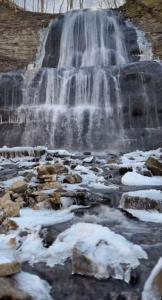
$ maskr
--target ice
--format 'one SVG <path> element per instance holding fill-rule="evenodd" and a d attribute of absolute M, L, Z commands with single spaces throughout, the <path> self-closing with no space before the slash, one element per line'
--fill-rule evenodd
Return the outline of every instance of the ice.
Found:
<path fill-rule="evenodd" d="M 47 263 L 51 267 L 57 264 L 63 264 L 68 258 L 72 258 L 72 252 L 75 247 L 81 247 L 81 251 L 86 254 L 86 255 L 97 268 L 96 274 L 93 275 L 97 278 L 108 278 L 110 274 L 108 273 L 111 268 L 114 270 L 114 273 L 110 275 L 117 279 L 124 280 L 129 283 L 131 270 L 135 268 L 139 265 L 139 258 L 147 259 L 147 255 L 145 251 L 139 246 L 133 244 L 120 235 L 116 234 L 108 228 L 100 225 L 87 223 L 77 223 L 59 235 L 53 245 L 49 248 L 47 252 L 48 256 Z M 123 265 L 128 265 L 125 271 Z"/>
<path fill-rule="evenodd" d="M 56 211 L 52 210 L 34 210 L 30 208 L 25 208 L 20 210 L 20 217 L 15 217 L 11 218 L 13 220 L 17 223 L 20 228 L 33 228 L 33 227 L 41 225 L 42 226 L 48 226 L 59 223 L 70 221 L 73 217 L 73 213 L 71 213 L 71 210 L 76 208 L 76 206 L 71 206 L 70 208 L 63 210 Z"/>
<path fill-rule="evenodd" d="M 162 201 L 162 191 L 153 189 L 149 189 L 151 190 L 141 190 L 129 192 L 123 194 L 123 196 L 126 195 L 133 197 L 137 197 L 144 198 L 152 199 L 158 201 Z"/>
<path fill-rule="evenodd" d="M 127 211 L 135 217 L 142 221 L 147 222 L 158 223 L 162 223 L 162 213 L 160 213 L 156 211 L 151 211 L 141 210 L 131 209 L 127 209 Z"/>
<path fill-rule="evenodd" d="M 161 177 L 159 176 L 150 177 L 144 176 L 140 174 L 135 171 L 131 172 L 127 172 L 122 178 L 122 184 L 132 186 L 161 186 L 162 184 L 162 175 Z"/>
<path fill-rule="evenodd" d="M 57 155 L 59 157 L 67 157 L 71 156 L 71 153 L 66 150 L 48 150 L 47 153 Z"/>
<path fill-rule="evenodd" d="M 155 280 L 158 275 L 162 278 L 162 258 L 160 258 L 158 262 L 152 271 L 147 281 L 146 281 L 142 295 L 142 300 L 161 300 L 162 297 L 161 286 L 156 286 L 155 281 Z M 160 280 L 159 283 L 160 285 Z"/>
<path fill-rule="evenodd" d="M 0 256 L 0 265 L 10 263 L 12 262 L 10 259 L 4 256 Z"/>
<path fill-rule="evenodd" d="M 160 147 L 159 149 L 147 151 L 141 151 L 139 150 L 132 152 L 124 154 L 121 158 L 121 161 L 124 166 L 131 167 L 140 167 L 144 166 L 145 163 L 147 159 L 151 156 L 156 157 L 158 160 L 162 154 L 162 150 Z"/>
<path fill-rule="evenodd" d="M 37 275 L 35 275 L 25 272 L 21 272 L 17 274 L 13 276 L 13 277 L 16 282 L 19 289 L 27 293 L 31 296 L 33 300 L 50 300 L 54 299 L 49 295 L 51 288 L 48 283 L 44 280 L 40 279 Z"/>

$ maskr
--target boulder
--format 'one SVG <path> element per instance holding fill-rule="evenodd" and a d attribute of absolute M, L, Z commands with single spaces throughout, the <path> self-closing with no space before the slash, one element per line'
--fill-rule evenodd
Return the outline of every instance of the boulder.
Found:
<path fill-rule="evenodd" d="M 47 199 L 43 201 L 36 204 L 35 205 L 33 208 L 33 209 L 38 210 L 48 209 L 52 209 L 52 205 L 50 201 L 50 199 Z"/>
<path fill-rule="evenodd" d="M 7 193 L 2 197 L 0 199 L 0 208 L 3 210 L 5 217 L 16 217 L 20 215 L 20 206 L 16 203 L 12 201 L 9 193 Z"/>
<path fill-rule="evenodd" d="M 41 176 L 46 175 L 52 175 L 56 174 L 58 175 L 63 173 L 67 173 L 68 171 L 68 169 L 63 165 L 59 164 L 56 164 L 52 165 L 40 165 L 37 169 L 38 177 L 41 178 Z"/>
<path fill-rule="evenodd" d="M 61 200 L 61 196 L 60 193 L 56 192 L 52 194 L 50 198 L 45 199 L 45 200 L 38 203 L 34 206 L 34 209 L 60 209 L 62 206 Z"/>
<path fill-rule="evenodd" d="M 0 226 L 0 234 L 5 234 L 10 230 L 15 230 L 19 227 L 18 226 L 15 221 L 9 219 L 5 219 Z"/>
<path fill-rule="evenodd" d="M 5 203 L 7 204 L 3 206 L 3 210 L 6 217 L 16 217 L 20 216 L 20 206 L 16 203 L 13 202 L 9 203 Z"/>
<path fill-rule="evenodd" d="M 75 248 L 73 249 L 72 258 L 72 274 L 86 275 L 90 276 L 94 276 L 97 272 L 97 265 L 95 266 L 94 262 L 91 261 L 86 255 L 86 253 L 84 253 L 77 248 Z"/>
<path fill-rule="evenodd" d="M 15 193 L 19 193 L 17 194 L 24 193 L 27 189 L 27 183 L 25 181 L 21 180 L 14 182 L 11 187 L 10 190 L 14 192 Z"/>
<path fill-rule="evenodd" d="M 2 206 L 6 204 L 6 203 L 10 203 L 12 201 L 11 198 L 10 194 L 8 193 L 7 193 L 2 197 L 0 199 L 0 207 L 4 207 Z"/>
<path fill-rule="evenodd" d="M 17 273 L 21 271 L 21 265 L 20 263 L 15 261 L 11 261 L 8 259 L 4 257 L 1 257 L 0 260 L 0 277 L 3 277 L 10 276 Z"/>
<path fill-rule="evenodd" d="M 77 174 L 72 174 L 74 175 L 68 175 L 65 177 L 63 182 L 65 183 L 72 184 L 78 184 L 82 182 L 82 180 L 81 176 Z"/>
<path fill-rule="evenodd" d="M 124 193 L 122 196 L 120 203 L 120 207 L 124 209 L 128 209 L 145 210 L 155 210 L 161 212 L 162 212 L 162 192 L 154 190 L 146 190 L 142 191 L 139 191 Z"/>
<path fill-rule="evenodd" d="M 146 165 L 148 169 L 149 170 L 151 171 L 153 175 L 158 176 L 162 176 L 162 161 L 160 161 L 157 159 L 153 157 L 149 157 L 146 162 Z"/>
<path fill-rule="evenodd" d="M 14 281 L 12 279 L 6 278 L 0 278 L 0 299 L 3 300 L 7 299 L 10 300 L 32 300 L 32 297 L 26 293 L 18 289 L 14 286 Z"/>

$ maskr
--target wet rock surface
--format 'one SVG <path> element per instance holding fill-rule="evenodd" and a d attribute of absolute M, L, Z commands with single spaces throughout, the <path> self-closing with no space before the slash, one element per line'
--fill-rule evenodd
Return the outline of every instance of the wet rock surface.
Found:
<path fill-rule="evenodd" d="M 43 247 L 48 251 L 56 240 L 59 234 L 64 232 L 71 226 L 81 222 L 104 225 L 114 232 L 121 235 L 129 241 L 142 247 L 145 252 L 149 255 L 147 260 L 142 259 L 139 266 L 131 272 L 131 278 L 129 283 L 125 283 L 121 280 L 110 279 L 97 279 L 93 278 L 94 269 L 89 261 L 75 250 L 73 264 L 70 258 L 62 265 L 57 265 L 50 267 L 44 263 L 40 262 L 35 263 L 31 266 L 28 262 L 23 262 L 22 269 L 30 273 L 35 274 L 49 283 L 51 287 L 51 293 L 52 299 L 60 300 L 63 298 L 67 300 L 76 299 L 106 299 L 114 300 L 121 299 L 141 299 L 141 295 L 146 281 L 151 271 L 161 256 L 162 236 L 162 223 L 144 222 L 127 211 L 127 207 L 119 208 L 123 193 L 129 193 L 133 191 L 140 192 L 142 186 L 125 186 L 121 184 L 121 179 L 124 174 L 136 168 L 137 172 L 141 172 L 146 171 L 146 162 L 148 158 L 153 156 L 155 159 L 159 160 L 162 154 L 161 150 L 151 152 L 136 152 L 121 156 L 119 155 L 115 161 L 110 160 L 108 155 L 96 156 L 94 153 L 95 161 L 95 168 L 94 165 L 94 158 L 91 162 L 90 155 L 76 154 L 70 154 L 65 157 L 58 153 L 55 156 L 55 151 L 50 152 L 50 162 L 48 159 L 48 150 L 45 150 L 37 162 L 36 166 L 30 164 L 35 158 L 32 151 L 32 155 L 17 157 L 10 159 L 9 155 L 5 159 L 5 153 L 1 154 L 0 164 L 6 172 L 11 169 L 16 176 L 11 179 L 10 173 L 8 180 L 4 180 L 1 176 L 1 189 L 3 194 L 1 199 L 14 203 L 20 202 L 20 217 L 12 220 L 2 216 L 0 230 L 1 234 L 7 234 L 19 230 L 20 247 L 23 240 L 29 236 L 30 232 L 27 225 L 26 229 L 21 229 L 22 224 L 18 222 L 22 215 L 21 207 L 26 208 L 34 208 L 33 213 L 46 210 L 57 212 L 62 212 L 67 209 L 71 209 L 73 216 L 69 221 L 61 221 L 54 225 L 43 225 L 39 233 Z M 133 209 L 143 209 L 153 213 L 156 209 L 154 205 L 150 207 L 149 199 L 145 198 L 145 205 L 139 207 L 138 204 L 138 199 L 134 198 L 134 204 Z M 82 179 L 80 183 L 70 184 L 63 179 L 67 176 L 71 176 L 77 174 Z M 25 182 L 25 189 L 19 193 L 13 192 L 12 188 L 13 184 L 16 185 L 16 182 Z M 42 184 L 56 184 L 56 181 L 61 187 L 50 188 L 46 187 L 42 190 Z M 12 238 L 9 243 L 13 248 L 17 247 L 17 240 Z M 29 164 L 32 175 L 30 179 L 26 180 L 26 177 L 29 170 Z M 147 192 L 153 187 L 143 186 L 142 190 Z M 83 273 L 91 276 L 72 274 L 73 273 Z M 153 189 L 160 192 L 161 186 Z M 10 157 L 14 157 L 12 149 Z M 21 179 L 18 178 L 21 171 Z"/>

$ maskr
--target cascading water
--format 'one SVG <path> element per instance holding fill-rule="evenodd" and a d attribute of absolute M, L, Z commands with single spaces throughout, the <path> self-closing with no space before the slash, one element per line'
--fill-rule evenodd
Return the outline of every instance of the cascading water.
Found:
<path fill-rule="evenodd" d="M 9 126 L 15 137 L 15 142 L 24 145 L 47 145 L 52 148 L 64 148 L 78 150 L 88 149 L 93 150 L 117 150 L 145 144 L 145 136 L 148 141 L 153 137 L 148 138 L 147 128 L 155 129 L 160 128 L 158 106 L 159 96 L 158 91 L 160 83 L 153 79 L 154 75 L 152 71 L 148 71 L 149 63 L 139 62 L 139 48 L 136 31 L 132 26 L 123 20 L 119 12 L 108 10 L 83 10 L 70 12 L 59 17 L 57 21 L 53 21 L 50 26 L 45 46 L 45 51 L 41 68 L 34 70 L 34 75 L 28 77 L 26 72 L 24 79 L 21 74 L 9 74 L 1 80 L 3 87 L 4 101 L 1 117 L 1 125 L 5 130 Z M 159 81 L 162 76 L 161 65 L 152 62 L 153 68 L 160 74 Z M 8 144 L 12 144 L 14 139 L 4 136 L 3 140 Z M 12 89 L 6 92 L 4 82 L 7 88 L 12 77 Z M 142 139 L 137 138 L 140 130 Z M 11 104 L 10 93 L 14 99 Z"/>

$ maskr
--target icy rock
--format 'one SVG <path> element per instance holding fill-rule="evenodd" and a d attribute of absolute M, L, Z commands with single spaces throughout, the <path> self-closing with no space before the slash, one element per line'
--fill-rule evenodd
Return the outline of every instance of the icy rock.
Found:
<path fill-rule="evenodd" d="M 94 156 L 88 156 L 90 157 L 85 157 L 87 158 L 83 159 L 83 163 L 91 163 L 95 161 L 95 160 Z"/>
<path fill-rule="evenodd" d="M 99 279 L 112 277 L 118 279 L 124 280 L 126 282 L 130 281 L 132 270 L 136 268 L 139 264 L 139 259 L 147 259 L 147 253 L 139 246 L 133 244 L 120 235 L 115 233 L 108 228 L 100 225 L 88 223 L 77 223 L 65 231 L 58 235 L 56 240 L 48 250 L 48 255 L 47 264 L 51 266 L 58 264 L 63 264 L 68 258 L 72 258 L 73 272 L 87 275 L 91 275 Z"/>
<path fill-rule="evenodd" d="M 162 258 L 160 258 L 158 262 L 152 271 L 148 279 L 145 284 L 143 293 L 142 294 L 142 300 L 161 300 L 162 298 Z"/>
<path fill-rule="evenodd" d="M 5 299 L 24 300 L 33 300 L 31 296 L 28 294 L 20 290 L 14 286 L 14 282 L 11 280 L 7 278 L 0 278 L 0 299 Z"/>
<path fill-rule="evenodd" d="M 82 182 L 82 180 L 81 176 L 77 174 L 72 174 L 74 175 L 69 175 L 65 177 L 63 181 L 64 183 L 73 184 L 78 184 Z"/>
<path fill-rule="evenodd" d="M 158 176 L 151 177 L 144 176 L 140 174 L 135 171 L 131 172 L 129 172 L 124 175 L 121 180 L 122 184 L 130 186 L 161 186 L 162 184 L 162 177 Z"/>
<path fill-rule="evenodd" d="M 49 284 L 44 280 L 43 280 L 36 275 L 25 272 L 20 272 L 14 276 L 14 280 L 15 280 L 17 285 L 19 289 L 25 292 L 30 295 L 32 300 L 52 300 L 52 296 L 51 298 L 50 293 L 51 288 Z"/>
<path fill-rule="evenodd" d="M 156 210 L 160 212 L 162 212 L 162 192 L 157 190 L 143 190 L 139 191 L 125 193 L 123 194 L 120 203 L 120 207 L 126 209 L 138 209 L 143 210 L 141 209 L 148 210 Z"/>
<path fill-rule="evenodd" d="M 160 161 L 157 159 L 153 157 L 149 157 L 146 162 L 146 164 L 147 168 L 151 171 L 153 175 L 158 176 L 162 176 L 162 161 Z"/>
<path fill-rule="evenodd" d="M 15 261 L 11 261 L 5 257 L 2 257 L 1 255 L 0 262 L 0 277 L 4 277 L 12 275 L 17 273 L 21 271 L 21 265 L 20 263 Z"/>
<path fill-rule="evenodd" d="M 10 190 L 14 192 L 15 193 L 19 193 L 17 194 L 24 193 L 27 189 L 27 183 L 25 181 L 21 180 L 14 182 L 11 187 Z"/>

